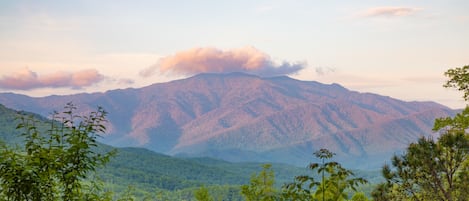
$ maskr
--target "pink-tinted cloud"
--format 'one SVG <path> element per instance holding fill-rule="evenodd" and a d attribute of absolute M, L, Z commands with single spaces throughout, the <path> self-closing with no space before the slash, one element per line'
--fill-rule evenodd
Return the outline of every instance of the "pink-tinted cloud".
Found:
<path fill-rule="evenodd" d="M 118 79 L 117 82 L 118 84 L 123 85 L 130 85 L 135 83 L 135 81 L 131 79 L 125 78 L 120 78 L 122 79 Z"/>
<path fill-rule="evenodd" d="M 284 62 L 281 64 L 275 64 L 269 56 L 255 48 L 251 47 L 246 47 L 244 48 L 227 50 L 226 51 L 214 48 L 195 48 L 179 52 L 173 55 L 162 58 L 154 65 L 147 68 L 140 72 L 140 75 L 144 77 L 148 77 L 159 71 L 161 73 L 174 73 L 184 75 L 192 75 L 200 73 L 218 73 L 239 72 L 243 72 L 265 76 L 285 75 L 295 73 L 304 68 L 304 63 L 294 63 Z"/>
<path fill-rule="evenodd" d="M 48 88 L 46 87 L 55 88 L 66 87 L 76 89 L 92 85 L 101 81 L 105 78 L 105 77 L 96 70 L 92 69 L 84 70 L 76 72 L 57 72 L 40 76 L 35 72 L 31 71 L 27 67 L 16 72 L 11 75 L 3 76 L 0 80 L 0 88 L 16 90 L 27 90 L 39 88 Z"/>
<path fill-rule="evenodd" d="M 366 17 L 376 17 L 380 16 L 389 17 L 395 17 L 408 16 L 414 14 L 419 11 L 423 9 L 420 8 L 404 7 L 373 7 L 375 8 L 370 8 L 367 10 L 363 12 L 361 16 Z"/>

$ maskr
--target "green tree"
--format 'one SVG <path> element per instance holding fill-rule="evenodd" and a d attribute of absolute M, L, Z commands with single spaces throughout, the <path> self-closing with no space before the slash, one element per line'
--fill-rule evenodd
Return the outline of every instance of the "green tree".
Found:
<path fill-rule="evenodd" d="M 195 191 L 195 197 L 197 201 L 214 201 L 213 197 L 209 193 L 207 188 L 203 186 L 200 187 L 200 188 Z"/>
<path fill-rule="evenodd" d="M 39 122 L 34 118 L 21 115 L 17 129 L 22 129 L 25 140 L 23 149 L 8 147 L 4 144 L 0 149 L 0 195 L 7 200 L 96 200 L 99 194 L 84 186 L 83 180 L 89 176 L 99 167 L 105 164 L 113 153 L 98 153 L 96 138 L 105 131 L 106 112 L 100 107 L 86 116 L 75 115 L 76 108 L 71 102 L 65 106 L 63 113 L 54 112 L 51 120 L 47 122 L 49 127 L 47 131 L 40 130 L 36 126 Z"/>
<path fill-rule="evenodd" d="M 469 65 L 465 66 L 447 70 L 444 74 L 450 79 L 443 85 L 446 88 L 455 88 L 458 90 L 463 92 L 463 97 L 465 101 L 469 101 Z"/>
<path fill-rule="evenodd" d="M 357 192 L 352 196 L 351 201 L 368 201 L 368 197 L 364 194 L 366 193 L 361 192 Z"/>
<path fill-rule="evenodd" d="M 272 164 L 264 164 L 262 171 L 258 174 L 252 174 L 249 185 L 243 185 L 241 188 L 241 192 L 247 201 L 272 201 L 276 199 L 276 191 L 274 187 L 275 181 L 274 171 L 272 169 Z"/>
<path fill-rule="evenodd" d="M 311 163 L 308 167 L 314 174 L 312 176 L 306 175 L 296 177 L 295 182 L 285 185 L 283 191 L 283 199 L 288 200 L 320 200 L 335 201 L 348 199 L 347 188 L 356 191 L 356 187 L 360 184 L 363 184 L 367 182 L 364 178 L 349 178 L 354 176 L 353 172 L 343 167 L 338 163 L 334 161 L 325 161 L 332 158 L 335 154 L 326 149 L 321 149 L 313 154 L 320 159 L 322 163 Z M 320 177 L 321 181 L 316 181 L 316 177 Z"/>
<path fill-rule="evenodd" d="M 414 200 L 460 200 L 459 197 L 466 199 L 469 195 L 469 191 L 467 191 L 468 180 L 466 180 L 469 168 L 467 164 L 469 140 L 464 133 L 454 132 L 450 128 L 436 141 L 429 138 L 421 138 L 415 143 L 410 144 L 405 154 L 400 156 L 393 156 L 392 161 L 393 169 L 386 164 L 383 168 L 383 175 L 386 179 L 386 183 L 379 186 L 372 195 L 376 199 L 393 199 L 402 198 Z"/>
<path fill-rule="evenodd" d="M 386 182 L 378 185 L 372 193 L 373 198 L 378 201 L 383 200 L 436 200 L 449 201 L 466 200 L 469 196 L 469 134 L 466 132 L 469 127 L 469 107 L 466 107 L 463 111 L 453 117 L 449 117 L 436 119 L 433 130 L 439 132 L 440 136 L 436 141 L 430 138 L 421 138 L 415 143 L 410 144 L 406 151 L 403 155 L 395 156 L 392 159 L 392 169 L 388 164 L 383 167 L 382 172 Z M 444 86 L 447 87 L 453 87 L 464 92 L 464 100 L 469 101 L 469 66 L 465 66 L 461 68 L 450 69 L 444 74 L 450 78 Z"/>
<path fill-rule="evenodd" d="M 123 192 L 122 193 L 117 201 L 135 201 L 136 199 L 134 195 L 135 189 L 133 186 L 128 186 L 126 190 Z"/>

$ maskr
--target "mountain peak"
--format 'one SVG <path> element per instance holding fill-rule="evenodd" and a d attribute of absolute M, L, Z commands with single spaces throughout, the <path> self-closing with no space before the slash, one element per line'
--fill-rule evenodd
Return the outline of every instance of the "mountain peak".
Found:
<path fill-rule="evenodd" d="M 430 135 L 434 118 L 454 114 L 451 110 L 436 103 L 420 102 L 407 102 L 374 94 L 353 92 L 337 84 L 323 84 L 313 81 L 301 81 L 285 76 L 262 78 L 258 76 L 239 72 L 221 74 L 207 73 L 180 80 L 157 84 L 137 89 L 129 89 L 115 90 L 97 94 L 81 94 L 36 98 L 12 94 L 0 94 L 0 102 L 8 107 L 48 115 L 51 111 L 59 110 L 68 102 L 72 101 L 80 106 L 79 110 L 84 112 L 99 105 L 109 112 L 108 134 L 102 139 L 109 144 L 119 146 L 142 146 L 158 152 L 174 154 L 191 154 L 195 156 L 208 156 L 234 160 L 257 160 L 293 163 L 306 160 L 314 150 L 325 147 L 345 158 L 355 157 L 354 161 L 363 162 L 355 158 L 373 157 L 386 158 L 422 135 Z"/>
<path fill-rule="evenodd" d="M 258 78 L 260 77 L 252 74 L 251 74 L 243 72 L 231 72 L 227 73 L 201 73 L 194 76 L 191 78 L 211 78 L 215 77 L 232 78 L 247 77 L 254 78 Z"/>

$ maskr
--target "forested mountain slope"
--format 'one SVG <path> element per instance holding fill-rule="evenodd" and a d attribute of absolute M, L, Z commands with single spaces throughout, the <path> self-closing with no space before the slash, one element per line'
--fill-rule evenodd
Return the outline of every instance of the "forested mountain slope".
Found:
<path fill-rule="evenodd" d="M 327 85 L 312 81 L 302 81 L 284 77 L 264 78 L 241 73 L 228 74 L 201 74 L 190 78 L 152 85 L 137 89 L 124 89 L 114 90 L 103 93 L 81 94 L 35 98 L 22 95 L 7 93 L 0 94 L 0 103 L 18 110 L 26 110 L 45 115 L 71 101 L 78 105 L 80 112 L 86 112 L 98 105 L 103 106 L 109 113 L 109 133 L 101 142 L 116 146 L 136 146 L 167 154 L 185 156 L 208 156 L 233 161 L 259 161 L 280 162 L 303 165 L 313 151 L 325 147 L 336 153 L 342 162 L 351 166 L 372 168 L 381 166 L 383 159 L 388 159 L 393 153 L 398 152 L 420 136 L 432 134 L 431 128 L 435 118 L 455 114 L 451 109 L 433 102 L 407 102 L 374 94 L 353 92 L 337 84 Z"/>
<path fill-rule="evenodd" d="M 257 163 L 234 163 L 208 158 L 177 158 L 161 154 L 142 148 L 116 148 L 99 143 L 97 152 L 108 152 L 115 149 L 117 153 L 106 166 L 98 171 L 98 176 L 107 183 L 120 186 L 122 188 L 131 185 L 146 190 L 151 191 L 157 188 L 165 190 L 177 190 L 205 185 L 238 185 L 248 183 L 251 173 L 261 170 L 261 164 Z M 21 135 L 22 129 L 16 129 L 18 122 L 19 112 L 5 107 L 0 104 L 0 141 L 4 142 L 7 146 L 14 147 L 22 144 L 24 137 Z M 305 172 L 303 168 L 294 167 L 280 164 L 274 164 L 280 184 L 290 181 L 294 176 Z M 47 119 L 32 113 L 20 112 L 34 117 L 36 126 L 40 128 L 42 134 L 47 134 Z"/>

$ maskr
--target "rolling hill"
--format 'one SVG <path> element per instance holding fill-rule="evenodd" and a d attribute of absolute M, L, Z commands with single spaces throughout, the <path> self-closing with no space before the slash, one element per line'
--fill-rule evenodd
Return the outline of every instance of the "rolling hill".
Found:
<path fill-rule="evenodd" d="M 103 106 L 109 113 L 109 133 L 101 142 L 116 146 L 133 146 L 144 147 L 154 151 L 173 155 L 197 157 L 206 156 L 232 161 L 260 161 L 281 162 L 299 165 L 305 165 L 311 157 L 311 153 L 320 148 L 327 148 L 336 153 L 342 163 L 357 168 L 377 168 L 394 153 L 399 152 L 419 136 L 432 134 L 431 129 L 435 118 L 455 114 L 452 110 L 442 105 L 431 102 L 407 102 L 375 94 L 351 91 L 337 84 L 322 84 L 317 82 L 296 80 L 285 76 L 264 78 L 241 73 L 228 74 L 201 74 L 185 79 L 151 85 L 143 88 L 110 90 L 104 93 L 80 94 L 61 96 L 51 96 L 36 98 L 17 94 L 7 93 L 0 94 L 0 103 L 11 108 L 30 111 L 45 115 L 54 110 L 59 110 L 68 102 L 73 101 L 82 112 L 86 112 L 98 105 Z"/>

